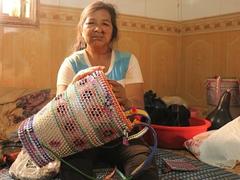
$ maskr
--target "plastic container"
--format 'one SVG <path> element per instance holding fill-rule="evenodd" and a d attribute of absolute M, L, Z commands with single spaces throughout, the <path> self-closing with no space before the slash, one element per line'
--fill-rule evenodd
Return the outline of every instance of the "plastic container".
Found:
<path fill-rule="evenodd" d="M 184 147 L 183 143 L 187 140 L 200 133 L 207 131 L 207 129 L 211 126 L 211 122 L 205 119 L 203 119 L 195 117 L 191 117 L 190 120 L 190 126 L 184 127 L 169 126 L 157 125 L 153 124 L 151 125 L 155 130 L 157 134 L 158 138 L 158 147 L 162 148 L 171 149 L 183 149 Z M 145 136 L 145 140 L 151 145 L 152 145 L 152 140 L 149 135 L 148 132 Z"/>
<path fill-rule="evenodd" d="M 213 78 L 207 79 L 207 103 L 210 105 L 214 105 L 215 107 L 218 103 L 222 95 L 226 90 L 230 90 L 231 96 L 230 106 L 240 106 L 240 82 L 238 79 L 234 78 L 222 78 L 219 76 L 215 78 Z"/>

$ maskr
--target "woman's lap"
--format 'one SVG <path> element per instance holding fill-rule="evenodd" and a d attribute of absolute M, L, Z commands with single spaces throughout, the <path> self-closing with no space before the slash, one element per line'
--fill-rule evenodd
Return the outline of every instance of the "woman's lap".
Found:
<path fill-rule="evenodd" d="M 150 149 L 142 140 L 138 139 L 139 140 L 132 140 L 128 146 L 122 144 L 120 139 L 100 147 L 89 150 L 84 151 L 64 158 L 65 161 L 76 167 L 76 168 L 90 176 L 94 176 L 93 171 L 97 163 L 98 165 L 100 160 L 101 164 L 105 164 L 107 163 L 112 166 L 117 165 L 120 170 L 123 171 L 126 176 L 130 175 L 133 170 L 137 167 L 147 158 L 150 153 Z M 63 180 L 71 178 L 71 180 L 82 180 L 86 178 L 78 173 L 69 166 L 62 163 L 60 171 L 60 176 L 61 180 Z M 138 174 L 136 175 L 134 179 L 143 179 L 147 177 L 151 177 L 152 180 L 158 179 L 157 169 L 154 160 L 148 167 Z M 109 147 L 117 143 L 118 144 L 110 148 Z"/>

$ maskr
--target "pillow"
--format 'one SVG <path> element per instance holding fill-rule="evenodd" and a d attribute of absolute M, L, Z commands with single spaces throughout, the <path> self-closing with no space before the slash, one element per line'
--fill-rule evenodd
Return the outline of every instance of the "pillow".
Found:
<path fill-rule="evenodd" d="M 14 89 L 6 88 L 4 89 L 0 89 L 0 123 L 1 121 L 0 128 L 0 139 L 4 139 L 13 140 L 12 138 L 17 138 L 17 129 L 19 125 L 23 120 L 36 113 L 55 96 L 55 92 L 53 90 L 47 89 L 38 89 L 34 90 L 30 89 Z"/>

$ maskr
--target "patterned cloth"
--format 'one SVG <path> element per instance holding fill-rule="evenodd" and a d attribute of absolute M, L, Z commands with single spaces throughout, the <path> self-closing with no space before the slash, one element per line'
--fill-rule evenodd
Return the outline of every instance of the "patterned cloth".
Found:
<path fill-rule="evenodd" d="M 82 78 L 78 81 L 70 85 L 67 90 L 57 96 L 35 115 L 30 117 L 21 124 L 18 132 L 20 140 L 32 159 L 41 167 L 47 164 L 55 159 L 54 155 L 61 157 L 65 157 L 84 150 L 102 145 L 115 139 L 123 135 L 131 130 L 132 126 L 131 122 L 127 118 L 114 95 L 104 73 L 100 70 L 97 70 L 92 73 L 86 75 L 80 74 Z"/>
<path fill-rule="evenodd" d="M 54 90 L 46 89 L 28 89 L 6 88 L 0 88 L 0 139 L 6 140 L 17 141 L 18 141 L 17 132 L 17 131 L 19 124 L 27 118 L 38 112 L 41 109 L 55 96 L 55 92 Z"/>

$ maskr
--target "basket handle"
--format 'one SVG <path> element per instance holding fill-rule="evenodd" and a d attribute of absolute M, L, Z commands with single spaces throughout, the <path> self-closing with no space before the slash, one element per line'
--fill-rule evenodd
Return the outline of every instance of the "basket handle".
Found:
<path fill-rule="evenodd" d="M 135 134 L 128 137 L 128 141 L 138 138 L 142 136 L 148 131 L 150 131 L 153 138 L 153 145 L 151 153 L 148 155 L 147 159 L 134 170 L 131 174 L 131 176 L 135 175 L 147 167 L 148 167 L 154 157 L 155 152 L 156 153 L 158 141 L 157 140 L 157 134 L 153 127 L 151 125 L 151 121 L 150 117 L 146 111 L 141 109 L 133 108 L 129 109 L 131 110 L 125 112 L 127 117 L 130 118 L 128 119 L 134 118 L 133 122 L 133 127 L 144 127 L 142 130 Z M 141 122 L 141 119 L 144 117 L 147 122 Z"/>

